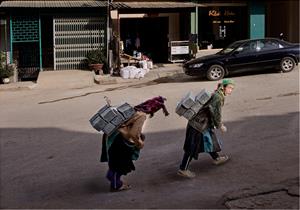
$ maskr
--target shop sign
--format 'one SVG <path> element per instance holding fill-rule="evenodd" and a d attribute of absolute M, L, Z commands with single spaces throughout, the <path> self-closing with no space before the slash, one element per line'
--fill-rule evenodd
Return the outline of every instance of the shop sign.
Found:
<path fill-rule="evenodd" d="M 209 10 L 209 11 L 208 15 L 214 17 L 218 17 L 222 15 L 220 11 L 218 10 Z M 225 10 L 223 15 L 226 16 L 234 16 L 236 15 L 233 11 L 229 10 Z"/>
<path fill-rule="evenodd" d="M 234 16 L 237 15 L 233 12 L 229 10 L 225 10 L 224 15 L 225 16 Z"/>
<path fill-rule="evenodd" d="M 217 17 L 221 15 L 220 11 L 214 10 L 209 10 L 209 16 Z"/>
<path fill-rule="evenodd" d="M 236 22 L 233 20 L 224 20 L 224 23 L 231 24 Z"/>
<path fill-rule="evenodd" d="M 189 54 L 189 46 L 172 46 L 171 49 L 171 54 L 174 55 L 185 54 Z"/>

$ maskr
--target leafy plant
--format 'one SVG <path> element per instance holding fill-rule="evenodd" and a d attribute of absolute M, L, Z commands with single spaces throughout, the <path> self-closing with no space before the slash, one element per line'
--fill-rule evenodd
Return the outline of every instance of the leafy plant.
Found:
<path fill-rule="evenodd" d="M 107 60 L 104 50 L 98 49 L 94 50 L 88 52 L 86 57 L 88 64 L 105 64 L 106 66 Z"/>
<path fill-rule="evenodd" d="M 6 64 L 6 57 L 4 52 L 0 52 L 0 78 L 8 78 L 12 76 L 13 76 L 13 68 L 12 68 Z"/>

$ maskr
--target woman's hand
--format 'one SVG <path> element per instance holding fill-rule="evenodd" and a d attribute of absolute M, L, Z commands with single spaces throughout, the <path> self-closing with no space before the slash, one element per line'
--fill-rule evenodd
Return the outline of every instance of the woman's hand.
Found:
<path fill-rule="evenodd" d="M 225 125 L 223 123 L 220 128 L 223 133 L 227 132 L 227 129 Z"/>
<path fill-rule="evenodd" d="M 142 149 L 144 146 L 144 142 L 140 140 L 137 142 L 136 141 L 136 146 L 138 149 Z"/>

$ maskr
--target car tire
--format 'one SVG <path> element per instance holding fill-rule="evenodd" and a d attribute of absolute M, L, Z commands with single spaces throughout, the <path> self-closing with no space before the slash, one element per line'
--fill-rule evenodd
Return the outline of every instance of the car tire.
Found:
<path fill-rule="evenodd" d="M 207 72 L 207 79 L 211 81 L 215 81 L 219 80 L 223 78 L 225 74 L 225 68 L 220 65 L 216 65 L 218 64 L 214 65 L 210 66 L 210 67 Z"/>
<path fill-rule="evenodd" d="M 280 65 L 280 70 L 285 73 L 289 72 L 293 70 L 296 64 L 295 65 L 295 60 L 291 57 L 285 57 L 281 60 Z"/>

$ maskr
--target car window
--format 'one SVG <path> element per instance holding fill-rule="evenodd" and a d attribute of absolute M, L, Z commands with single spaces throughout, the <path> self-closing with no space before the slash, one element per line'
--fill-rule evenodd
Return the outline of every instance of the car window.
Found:
<path fill-rule="evenodd" d="M 257 41 L 255 50 L 258 52 L 263 50 L 265 47 L 265 45 L 263 41 Z"/>
<path fill-rule="evenodd" d="M 219 54 L 226 54 L 231 52 L 241 45 L 241 43 L 239 42 L 235 42 L 231 44 L 220 51 Z"/>
<path fill-rule="evenodd" d="M 264 43 L 262 44 L 264 45 L 262 49 L 260 49 L 264 51 L 278 49 L 280 48 L 282 48 L 285 47 L 278 42 L 279 41 L 273 40 L 264 40 L 260 42 Z"/>
<path fill-rule="evenodd" d="M 250 53 L 255 51 L 256 45 L 256 43 L 254 42 L 248 42 L 243 45 L 237 48 L 236 51 L 240 52 L 238 53 L 241 54 Z"/>

